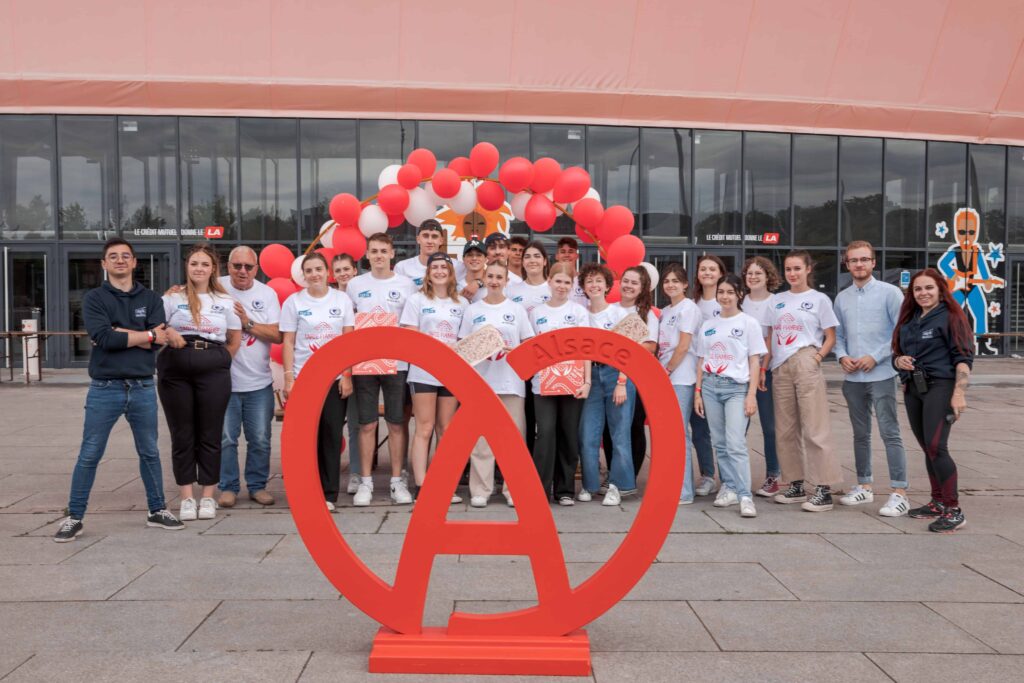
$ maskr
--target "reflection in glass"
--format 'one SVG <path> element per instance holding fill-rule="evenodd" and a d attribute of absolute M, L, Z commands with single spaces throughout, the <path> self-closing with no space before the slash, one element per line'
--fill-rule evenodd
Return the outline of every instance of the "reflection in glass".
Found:
<path fill-rule="evenodd" d="M 551 157 L 560 163 L 563 169 L 570 166 L 583 166 L 585 162 L 586 131 L 584 126 L 535 124 L 532 129 L 533 160 L 543 157 Z M 575 235 L 575 223 L 563 214 L 559 213 L 554 226 L 547 234 L 552 235 Z M 607 200 L 602 196 L 603 203 L 608 206 Z"/>
<path fill-rule="evenodd" d="M 965 205 L 966 145 L 961 143 L 943 142 L 927 142 L 927 207 L 926 238 L 930 246 L 945 249 L 953 237 L 950 231 L 944 239 L 936 234 L 937 223 L 945 222 L 949 231 L 953 230 L 953 217 L 956 210 Z"/>
<path fill-rule="evenodd" d="M 378 177 L 384 168 L 392 164 L 401 164 L 415 147 L 415 123 L 410 121 L 387 121 L 383 120 L 367 121 L 359 121 L 359 133 L 360 199 L 365 200 L 378 193 Z M 388 231 L 396 239 L 414 239 L 414 233 L 406 221 L 400 226 Z"/>
<path fill-rule="evenodd" d="M 643 144 L 643 157 L 641 165 L 641 180 L 645 189 L 641 196 L 642 232 L 643 236 L 676 237 L 689 243 L 692 221 L 690 202 L 692 131 L 685 129 L 644 128 L 641 132 Z"/>
<path fill-rule="evenodd" d="M 808 246 L 837 244 L 837 138 L 829 136 L 807 135 L 795 135 L 793 139 L 793 194 L 795 235 L 794 244 Z"/>
<path fill-rule="evenodd" d="M 0 117 L 0 235 L 5 239 L 18 239 L 54 237 L 54 174 L 53 170 L 55 130 L 53 116 L 37 116 L 5 115 Z"/>
<path fill-rule="evenodd" d="M 300 121 L 301 232 L 301 239 L 308 242 L 316 236 L 321 226 L 330 218 L 328 208 L 331 199 L 337 194 L 346 192 L 358 196 L 356 143 L 357 123 L 353 120 L 325 120 L 312 119 Z"/>
<path fill-rule="evenodd" d="M 1008 241 L 1010 245 L 1019 246 L 1024 246 L 1024 147 L 1008 147 L 1007 223 L 1008 229 Z"/>
<path fill-rule="evenodd" d="M 127 239 L 140 238 L 153 238 L 176 239 L 178 234 L 177 195 L 177 128 L 175 117 L 121 117 L 118 121 L 120 168 L 121 232 Z"/>
<path fill-rule="evenodd" d="M 924 246 L 923 236 L 925 213 L 925 157 L 926 145 L 925 141 L 903 140 L 885 140 L 885 171 L 885 237 L 887 246 L 912 247 Z"/>
<path fill-rule="evenodd" d="M 842 204 L 840 245 L 856 240 L 866 240 L 879 247 L 882 242 L 882 167 L 883 145 L 880 138 L 841 137 L 840 142 L 840 164 L 839 191 Z"/>
<path fill-rule="evenodd" d="M 181 183 L 185 211 L 182 230 L 182 239 L 191 240 L 202 237 L 204 226 L 224 226 L 225 232 L 224 239 L 238 239 L 238 197 L 237 192 L 238 172 L 237 125 L 234 118 L 184 117 L 179 120 L 181 147 Z"/>
<path fill-rule="evenodd" d="M 38 330 L 48 330 L 48 315 L 47 286 L 46 282 L 48 262 L 47 253 L 42 251 L 13 251 L 10 255 L 7 264 L 7 275 L 10 286 L 10 294 L 8 314 L 8 329 L 20 329 L 22 319 L 38 318 Z M 7 347 L 13 354 L 15 365 L 21 364 L 22 346 L 19 340 L 15 339 Z M 40 356 L 46 357 L 47 342 L 40 340 Z"/>
<path fill-rule="evenodd" d="M 83 312 L 83 299 L 86 292 L 100 286 L 104 280 L 101 262 L 102 254 L 98 252 L 90 254 L 69 254 L 66 263 L 66 269 L 68 281 L 67 306 L 70 324 L 69 330 L 86 330 Z M 88 361 L 91 349 L 91 340 L 87 337 L 71 337 L 71 360 L 76 361 Z"/>
<path fill-rule="evenodd" d="M 296 240 L 298 180 L 297 173 L 297 127 L 295 119 L 240 119 L 241 162 L 242 240 Z"/>
<path fill-rule="evenodd" d="M 791 235 L 789 228 L 790 214 L 790 138 L 789 134 L 765 133 L 746 133 L 744 137 L 744 193 L 745 231 L 748 236 L 757 236 L 757 240 L 748 239 L 747 244 L 762 242 L 766 233 L 778 233 L 778 245 L 790 245 Z"/>
<path fill-rule="evenodd" d="M 60 151 L 61 205 L 59 216 L 62 236 L 71 239 L 105 239 L 116 234 L 116 150 L 114 117 L 75 116 L 67 117 L 62 116 L 57 119 L 58 147 Z"/>
<path fill-rule="evenodd" d="M 438 168 L 442 168 L 454 158 L 461 156 L 468 157 L 473 144 L 473 124 L 469 122 L 439 121 L 424 121 L 419 123 L 417 146 L 431 150 L 435 155 L 438 161 Z M 503 160 L 505 156 L 504 150 L 498 148 Z"/>
<path fill-rule="evenodd" d="M 886 250 L 884 261 L 884 268 L 881 279 L 886 282 L 897 287 L 901 287 L 901 275 L 902 271 L 908 271 L 911 276 L 925 266 L 924 260 L 925 252 Z"/>
<path fill-rule="evenodd" d="M 587 132 L 587 169 L 591 177 L 592 185 L 600 194 L 606 206 L 617 205 L 624 205 L 636 212 L 638 205 L 638 174 L 639 132 L 637 128 L 589 126 Z"/>
<path fill-rule="evenodd" d="M 475 142 L 490 142 L 498 148 L 502 161 L 518 156 L 530 159 L 530 124 L 486 122 L 476 122 L 474 126 Z"/>
<path fill-rule="evenodd" d="M 740 174 L 741 156 L 741 133 L 729 131 L 695 131 L 694 136 L 694 186 L 696 238 L 699 243 L 724 244 L 741 244 Z"/>
<path fill-rule="evenodd" d="M 827 295 L 834 300 L 837 293 L 837 279 L 839 270 L 838 266 L 839 254 L 833 250 L 810 250 L 811 255 L 814 262 L 813 273 L 813 288 Z M 784 269 L 780 273 L 785 280 Z"/>
<path fill-rule="evenodd" d="M 1005 239 L 1006 220 L 1004 203 L 1005 197 L 1006 148 L 1002 146 L 988 145 L 970 145 L 968 165 L 968 206 L 978 210 L 981 220 L 979 243 L 984 247 L 988 242 L 1003 243 Z"/>

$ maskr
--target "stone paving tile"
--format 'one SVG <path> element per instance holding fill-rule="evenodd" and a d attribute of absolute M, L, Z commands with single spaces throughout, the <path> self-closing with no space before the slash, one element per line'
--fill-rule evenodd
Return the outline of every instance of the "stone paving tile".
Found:
<path fill-rule="evenodd" d="M 692 607 L 723 650 L 778 652 L 806 651 L 843 652 L 991 652 L 989 647 L 923 605 L 914 603 L 844 602 L 737 602 L 691 602 Z"/>
<path fill-rule="evenodd" d="M 759 502 L 758 507 L 758 518 L 741 518 L 737 507 L 725 508 L 713 508 L 706 513 L 728 532 L 741 533 L 849 533 L 872 534 L 895 533 L 894 529 L 880 521 L 877 515 L 869 514 L 857 509 L 836 507 L 833 511 L 818 513 L 811 513 L 801 510 L 799 505 L 782 505 L 771 502 Z"/>
<path fill-rule="evenodd" d="M 27 662 L 33 656 L 29 653 L 8 653 L 6 654 L 0 654 L 0 679 L 4 679 L 8 675 L 17 668 Z"/>
<path fill-rule="evenodd" d="M 745 534 L 721 534 L 709 537 L 698 534 L 670 534 L 658 556 L 659 562 L 759 562 L 770 570 L 779 567 L 799 566 L 850 566 L 858 561 L 816 534 L 772 534 L 750 533 Z M 862 535 L 872 539 L 878 535 Z M 849 535 L 858 539 L 861 535 Z"/>
<path fill-rule="evenodd" d="M 273 512 L 268 510 L 257 513 L 249 510 L 232 509 L 229 513 L 221 510 L 219 522 L 203 532 L 203 535 L 236 535 L 297 534 L 297 529 L 289 511 L 285 509 Z M 376 513 L 353 513 L 347 514 L 336 514 L 332 516 L 337 526 L 344 534 L 375 533 L 383 521 L 383 515 Z"/>
<path fill-rule="evenodd" d="M 135 565 L 116 564 L 106 565 L 95 565 L 88 571 L 83 571 L 79 568 L 66 565 L 22 565 L 0 566 L 0 601 L 74 601 L 105 600 L 146 572 L 152 566 L 140 563 Z M 173 599 L 184 593 L 167 598 Z"/>
<path fill-rule="evenodd" d="M 762 567 L 753 563 L 655 563 L 627 596 L 625 600 L 665 600 L 672 601 L 695 600 L 795 600 L 794 595 Z M 577 586 L 602 567 L 600 563 L 576 563 L 568 565 L 571 586 Z"/>
<path fill-rule="evenodd" d="M 965 564 L 973 570 L 1017 593 L 1024 595 L 1024 564 L 1020 561 L 994 560 L 983 554 L 977 554 L 978 560 L 968 560 Z"/>
<path fill-rule="evenodd" d="M 216 601 L 189 601 L 180 599 L 173 601 L 157 602 L 44 602 L 0 603 L 0 624 L 4 624 L 4 636 L 0 641 L 0 654 L 25 652 L 61 654 L 115 652 L 148 653 L 173 651 L 192 630 L 196 628 L 217 605 Z"/>
<path fill-rule="evenodd" d="M 770 657 L 760 653 L 677 653 L 595 652 L 591 660 L 596 683 L 616 683 L 629 680 L 643 681 L 647 683 L 735 683 L 739 681 L 756 681 L 760 683 L 790 683 L 794 681 L 825 680 L 851 680 L 860 683 L 892 683 L 890 679 L 861 653 L 789 653 L 779 657 Z"/>
<path fill-rule="evenodd" d="M 151 564 L 177 563 L 179 559 L 188 558 L 198 566 L 205 564 L 248 562 L 253 563 L 261 561 L 282 539 L 281 535 L 208 537 L 188 531 L 168 531 L 160 529 L 145 529 L 140 533 L 105 536 L 100 542 L 93 544 L 67 561 L 77 566 L 89 566 L 106 563 L 137 563 L 142 559 Z M 55 546 L 66 545 L 72 546 L 89 537 L 84 535 L 76 542 L 65 544 L 57 544 L 48 539 L 38 539 Z"/>
<path fill-rule="evenodd" d="M 73 657 L 49 654 L 36 655 L 5 680 L 15 682 L 73 680 L 93 681 L 108 680 L 133 681 L 160 681 L 181 679 L 184 671 L 193 672 L 199 677 L 214 680 L 228 678 L 240 681 L 278 682 L 296 680 L 311 655 L 307 652 L 228 652 L 208 653 L 185 652 L 141 655 L 126 653 L 79 654 Z"/>
<path fill-rule="evenodd" d="M 10 537 L 29 533 L 52 522 L 60 517 L 54 514 L 0 513 L 0 537 Z"/>
<path fill-rule="evenodd" d="M 1024 605 L 1014 604 L 1001 605 L 995 604 L 941 603 L 931 602 L 926 605 L 931 608 L 996 651 L 1006 654 L 1024 654 Z"/>
<path fill-rule="evenodd" d="M 907 564 L 884 564 L 862 565 L 857 567 L 795 568 L 773 570 L 772 575 L 802 600 L 819 601 L 890 601 L 913 602 L 936 600 L 955 602 L 1002 602 L 1015 603 L 1024 602 L 1024 597 L 964 567 L 935 567 L 924 564 L 914 566 L 912 574 L 908 574 Z"/>
<path fill-rule="evenodd" d="M 115 596 L 115 600 L 172 600 L 187 594 L 190 599 L 216 600 L 249 599 L 256 595 L 269 600 L 337 599 L 339 594 L 311 560 L 306 564 L 283 563 L 275 565 L 244 563 L 221 563 L 204 565 L 200 576 L 193 575 L 194 563 L 186 559 L 175 563 L 166 563 L 155 567 Z"/>
<path fill-rule="evenodd" d="M 51 538 L 33 537 L 0 538 L 0 565 L 33 565 L 58 564 L 87 549 L 104 538 L 83 536 L 74 542 L 60 544 L 53 542 Z"/>
<path fill-rule="evenodd" d="M 933 683 L 937 681 L 1011 681 L 1018 678 L 1024 668 L 1024 656 L 972 654 L 918 654 L 866 653 L 868 657 L 894 680 L 900 683 Z"/>
<path fill-rule="evenodd" d="M 346 683 L 369 680 L 375 683 L 409 683 L 421 681 L 478 683 L 482 681 L 498 680 L 510 683 L 592 683 L 592 676 L 582 677 L 495 676 L 464 675 L 392 674 L 367 674 L 369 652 L 354 654 L 320 651 L 314 653 L 299 679 L 299 683 Z"/>
<path fill-rule="evenodd" d="M 931 566 L 957 566 L 975 559 L 1016 561 L 1024 562 L 1024 547 L 995 535 L 962 535 L 958 533 L 952 535 L 931 533 L 877 536 L 856 534 L 825 534 L 824 538 L 861 562 L 873 564 L 890 564 L 901 567 L 927 564 Z"/>
<path fill-rule="evenodd" d="M 364 562 L 373 567 L 378 564 L 393 564 L 398 562 L 405 536 L 393 534 L 353 534 L 345 537 L 346 542 L 360 557 Z M 267 555 L 265 562 L 269 563 L 290 562 L 310 562 L 310 554 L 300 537 L 294 534 L 285 536 L 281 542 Z"/>

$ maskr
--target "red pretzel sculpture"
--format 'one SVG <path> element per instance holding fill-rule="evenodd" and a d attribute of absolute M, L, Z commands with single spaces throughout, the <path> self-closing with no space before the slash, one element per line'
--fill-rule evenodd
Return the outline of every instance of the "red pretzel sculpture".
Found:
<path fill-rule="evenodd" d="M 508 412 L 479 374 L 446 345 L 422 333 L 402 328 L 371 328 L 344 335 L 326 344 L 307 362 L 289 400 L 282 437 L 282 462 L 288 500 L 301 537 L 323 574 L 353 604 L 383 625 L 370 658 L 371 672 L 588 675 L 590 670 L 589 643 L 579 628 L 603 614 L 632 589 L 656 557 L 672 525 L 683 480 L 685 432 L 676 398 L 667 376 L 653 355 L 622 335 L 593 328 L 562 329 L 531 338 L 508 355 L 510 366 L 524 379 L 556 361 L 582 359 L 602 362 L 629 374 L 649 412 L 651 436 L 651 466 L 646 493 L 627 536 L 605 565 L 575 588 L 570 585 L 557 529 L 530 455 Z M 460 406 L 439 445 L 411 517 L 393 586 L 386 584 L 364 564 L 346 542 L 325 506 L 316 464 L 317 426 L 324 398 L 341 369 L 380 356 L 408 361 L 437 377 L 460 400 Z M 539 603 L 527 609 L 497 614 L 452 613 L 447 629 L 421 626 L 433 557 L 439 554 L 525 555 L 530 557 Z M 480 436 L 487 438 L 515 499 L 518 522 L 446 520 L 450 500 L 472 448 Z"/>

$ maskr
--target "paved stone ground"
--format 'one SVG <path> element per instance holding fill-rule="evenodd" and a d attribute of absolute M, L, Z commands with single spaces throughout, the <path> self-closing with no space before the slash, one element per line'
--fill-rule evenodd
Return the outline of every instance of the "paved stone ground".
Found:
<path fill-rule="evenodd" d="M 816 515 L 758 500 L 759 518 L 744 521 L 734 509 L 714 509 L 709 498 L 679 510 L 672 532 L 648 574 L 626 599 L 590 626 L 595 681 L 784 681 L 840 677 L 856 681 L 1013 680 L 1024 664 L 1024 362 L 988 361 L 980 363 L 970 395 L 971 410 L 953 432 L 952 447 L 958 464 L 968 527 L 952 536 L 930 535 L 921 521 L 877 517 L 881 503 Z M 155 680 L 195 675 L 204 680 L 414 680 L 424 677 L 372 677 L 365 673 L 375 623 L 338 595 L 313 565 L 285 508 L 276 444 L 271 487 L 281 503 L 265 510 L 247 502 L 177 533 L 144 528 L 145 503 L 128 426 L 119 422 L 99 471 L 84 534 L 74 543 L 56 544 L 50 539 L 61 517 L 79 442 L 85 391 L 81 373 L 55 373 L 41 386 L 0 385 L 0 679 L 13 681 L 79 679 Z M 466 611 L 501 611 L 536 599 L 527 561 L 517 557 L 439 557 L 432 578 L 426 622 L 440 625 L 454 606 Z M 638 503 L 629 500 L 618 508 L 593 504 L 553 509 L 573 581 L 583 580 L 613 552 L 630 525 Z M 393 574 L 410 511 L 379 502 L 368 510 L 342 508 L 335 520 L 364 559 L 387 581 Z M 841 394 L 834 382 L 829 390 L 835 435 L 849 484 L 854 481 L 850 431 Z M 908 446 L 913 502 L 929 498 L 922 454 Z M 485 512 L 453 505 L 452 518 L 513 518 L 497 497 Z M 168 430 L 160 428 L 168 499 L 176 510 L 177 495 L 170 477 Z M 750 430 L 755 480 L 764 473 L 757 422 Z M 886 484 L 884 452 L 876 437 L 876 479 Z"/>

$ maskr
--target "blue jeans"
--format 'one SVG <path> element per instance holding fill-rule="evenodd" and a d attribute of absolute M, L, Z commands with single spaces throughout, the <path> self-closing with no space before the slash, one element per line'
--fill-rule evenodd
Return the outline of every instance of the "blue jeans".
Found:
<path fill-rule="evenodd" d="M 702 477 L 714 478 L 715 473 L 715 455 L 712 445 L 712 440 L 707 420 L 699 415 L 694 411 L 691 415 L 689 422 L 693 445 L 696 451 L 699 468 Z"/>
<path fill-rule="evenodd" d="M 692 501 L 694 497 L 693 464 L 694 446 L 692 438 L 692 430 L 689 426 L 689 420 L 693 410 L 695 385 L 673 385 L 682 416 L 686 434 L 685 441 L 685 456 L 684 483 L 680 497 L 680 501 Z"/>
<path fill-rule="evenodd" d="M 737 382 L 724 376 L 706 375 L 702 385 L 702 395 L 705 411 L 718 459 L 719 472 L 722 484 L 741 498 L 751 496 L 751 479 L 749 457 L 746 441 L 746 431 L 749 420 L 744 413 L 744 401 L 750 384 Z"/>
<path fill-rule="evenodd" d="M 247 488 L 250 494 L 265 489 L 269 475 L 271 446 L 270 441 L 275 402 L 272 384 L 262 389 L 246 392 L 232 392 L 225 415 L 221 447 L 221 460 L 219 489 L 236 493 L 240 491 L 238 452 L 238 440 L 243 427 L 247 446 L 246 451 L 245 478 Z"/>
<path fill-rule="evenodd" d="M 83 518 L 96 474 L 96 469 L 104 453 L 111 429 L 121 416 L 125 416 L 131 428 L 139 461 L 140 475 L 146 491 L 148 508 L 151 513 L 165 508 L 161 466 L 157 442 L 157 395 L 153 379 L 92 380 L 86 397 L 83 437 L 78 458 L 73 472 L 69 503 L 70 515 L 78 520 Z"/>
<path fill-rule="evenodd" d="M 756 398 L 759 418 L 763 436 L 766 476 L 779 477 L 781 473 L 777 454 L 775 425 L 774 404 L 772 392 L 773 381 L 772 373 L 769 369 L 765 374 L 767 391 L 757 391 Z"/>
<path fill-rule="evenodd" d="M 636 482 L 633 468 L 630 432 L 637 390 L 630 380 L 626 385 L 626 401 L 620 406 L 615 405 L 612 398 L 619 372 L 615 367 L 594 363 L 591 376 L 592 386 L 583 408 L 580 423 L 580 444 L 583 480 L 583 489 L 592 493 L 600 488 L 599 462 L 599 451 L 606 419 L 608 424 L 613 448 L 608 481 L 622 491 L 636 490 Z"/>
<path fill-rule="evenodd" d="M 858 484 L 871 484 L 873 480 L 871 458 L 871 418 L 872 408 L 878 422 L 880 434 L 885 445 L 890 479 L 890 486 L 895 489 L 903 489 L 907 487 L 906 457 L 897 416 L 895 378 L 873 382 L 859 382 L 843 381 L 843 391 L 853 429 L 855 464 Z"/>

